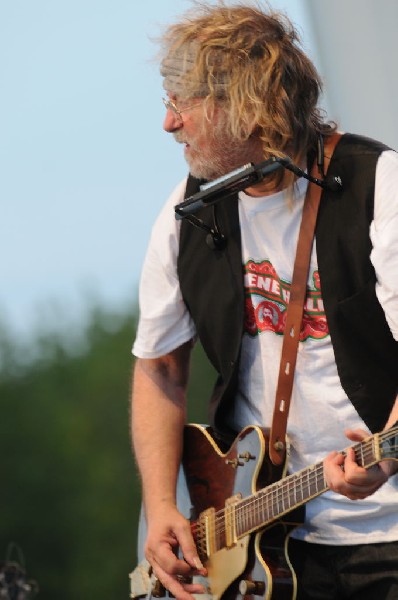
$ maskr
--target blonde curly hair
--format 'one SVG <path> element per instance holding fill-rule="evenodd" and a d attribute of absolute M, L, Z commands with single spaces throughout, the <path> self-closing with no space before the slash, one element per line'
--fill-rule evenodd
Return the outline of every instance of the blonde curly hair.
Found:
<path fill-rule="evenodd" d="M 322 84 L 316 68 L 300 47 L 300 39 L 294 26 L 284 14 L 269 9 L 263 10 L 259 2 L 245 3 L 238 2 L 228 6 L 221 0 L 212 6 L 203 2 L 194 2 L 194 7 L 178 22 L 169 26 L 161 39 L 163 57 L 161 71 L 165 78 L 164 83 L 165 88 L 183 98 L 206 97 L 206 103 L 223 103 L 229 116 L 228 125 L 231 133 L 238 139 L 247 139 L 254 131 L 258 135 L 266 158 L 271 154 L 279 156 L 288 153 L 295 160 L 302 160 L 311 147 L 315 147 L 318 133 L 329 135 L 336 129 L 335 124 L 326 122 L 318 105 Z"/>

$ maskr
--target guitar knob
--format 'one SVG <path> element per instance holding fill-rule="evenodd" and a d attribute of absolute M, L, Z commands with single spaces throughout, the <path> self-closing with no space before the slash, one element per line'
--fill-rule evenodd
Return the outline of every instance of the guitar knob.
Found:
<path fill-rule="evenodd" d="M 265 592 L 265 583 L 261 581 L 241 580 L 239 584 L 239 591 L 242 596 L 253 595 L 263 596 Z"/>

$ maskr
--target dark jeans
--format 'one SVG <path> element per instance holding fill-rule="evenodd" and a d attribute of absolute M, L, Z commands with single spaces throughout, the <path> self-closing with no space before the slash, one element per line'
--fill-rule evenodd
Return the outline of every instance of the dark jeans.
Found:
<path fill-rule="evenodd" d="M 289 544 L 289 555 L 297 576 L 298 584 L 297 600 L 398 600 L 398 542 L 359 545 L 353 546 L 332 546 L 308 543 L 290 539 Z"/>

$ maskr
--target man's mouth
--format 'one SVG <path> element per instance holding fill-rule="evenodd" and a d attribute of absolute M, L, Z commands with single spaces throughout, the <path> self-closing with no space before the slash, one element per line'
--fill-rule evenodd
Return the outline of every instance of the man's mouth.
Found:
<path fill-rule="evenodd" d="M 187 140 L 185 140 L 176 133 L 175 135 L 174 133 L 174 138 L 176 142 L 180 144 L 184 144 L 186 147 L 191 145 L 189 143 Z"/>

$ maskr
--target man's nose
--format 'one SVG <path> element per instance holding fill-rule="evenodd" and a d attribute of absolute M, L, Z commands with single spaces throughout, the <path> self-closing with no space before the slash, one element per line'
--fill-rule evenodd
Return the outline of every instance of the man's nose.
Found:
<path fill-rule="evenodd" d="M 183 123 L 179 115 L 175 112 L 169 108 L 167 109 L 163 124 L 163 129 L 167 132 L 171 133 L 181 128 Z"/>

